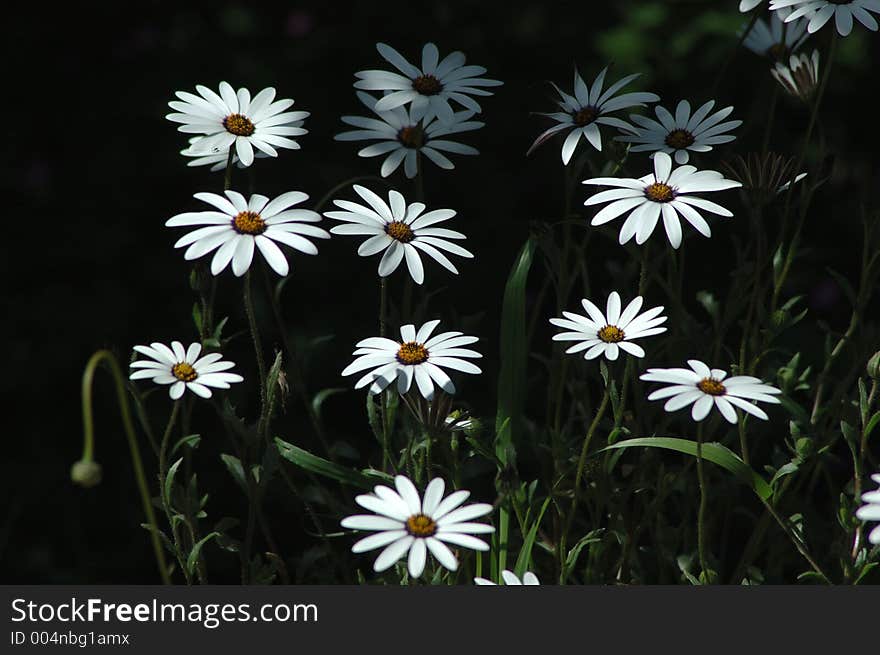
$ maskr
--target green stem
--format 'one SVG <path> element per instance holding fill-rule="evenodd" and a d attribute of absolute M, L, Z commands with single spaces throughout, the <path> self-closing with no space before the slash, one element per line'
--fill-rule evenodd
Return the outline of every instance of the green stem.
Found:
<path fill-rule="evenodd" d="M 168 468 L 168 450 L 171 435 L 179 413 L 181 401 L 175 400 L 160 444 L 158 477 L 160 498 L 172 536 L 178 563 L 188 585 L 192 583 L 191 577 L 187 568 L 176 525 L 173 519 L 174 515 L 166 489 L 166 484 Z"/>
<path fill-rule="evenodd" d="M 147 522 L 150 527 L 152 546 L 163 584 L 171 584 L 163 549 L 159 536 L 159 530 L 152 504 L 135 433 L 126 396 L 124 379 L 115 357 L 109 350 L 100 350 L 93 354 L 87 363 L 82 377 L 82 404 L 84 435 L 83 457 L 73 466 L 72 475 L 74 481 L 84 486 L 93 486 L 100 481 L 100 467 L 94 460 L 94 429 L 92 391 L 95 372 L 99 364 L 105 363 L 113 378 L 123 425 L 129 446 L 136 481 Z M 81 477 L 78 473 L 87 473 L 86 477 Z"/>
<path fill-rule="evenodd" d="M 266 427 L 267 393 L 266 385 L 267 381 L 267 373 L 252 299 L 252 278 L 250 267 L 245 274 L 244 287 L 244 303 L 249 325 L 250 332 L 254 347 L 260 380 L 260 413 L 258 423 L 258 432 L 262 435 Z"/>
<path fill-rule="evenodd" d="M 702 447 L 703 441 L 703 423 L 701 422 L 698 427 L 697 432 L 697 441 L 696 458 L 698 478 L 700 493 L 700 502 L 698 512 L 698 551 L 700 564 L 703 577 L 706 582 L 710 582 L 710 570 L 707 563 L 705 529 L 705 513 L 707 506 L 707 496 L 705 478 L 703 467 Z"/>
<path fill-rule="evenodd" d="M 234 148 L 230 147 L 229 149 L 226 166 L 224 177 L 224 191 L 231 189 L 232 175 L 233 168 Z"/>

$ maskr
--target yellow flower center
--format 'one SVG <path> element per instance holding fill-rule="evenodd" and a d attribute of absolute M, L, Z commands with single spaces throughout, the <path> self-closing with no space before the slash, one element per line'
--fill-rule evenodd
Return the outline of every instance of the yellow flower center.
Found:
<path fill-rule="evenodd" d="M 610 325 L 606 325 L 600 329 L 597 334 L 598 338 L 607 343 L 617 343 L 623 341 L 625 338 L 625 334 L 623 330 L 616 326 Z"/>
<path fill-rule="evenodd" d="M 402 128 L 398 133 L 397 138 L 400 143 L 405 147 L 413 149 L 421 148 L 424 144 L 424 134 L 422 128 L 417 125 Z"/>
<path fill-rule="evenodd" d="M 403 243 L 408 243 L 414 239 L 415 235 L 412 229 L 406 223 L 399 221 L 394 221 L 385 225 L 385 231 L 390 237 Z"/>
<path fill-rule="evenodd" d="M 437 523 L 431 518 L 423 514 L 417 514 L 408 518 L 406 522 L 406 529 L 409 534 L 418 538 L 425 538 L 433 536 L 437 530 Z"/>
<path fill-rule="evenodd" d="M 439 80 L 433 75 L 423 75 L 416 78 L 412 81 L 412 88 L 422 95 L 437 95 L 443 88 L 443 87 Z"/>
<path fill-rule="evenodd" d="M 671 201 L 674 197 L 673 189 L 667 184 L 660 182 L 656 182 L 645 188 L 645 196 L 652 201 L 662 203 Z"/>
<path fill-rule="evenodd" d="M 267 229 L 267 225 L 260 215 L 254 212 L 247 211 L 238 213 L 233 219 L 233 229 L 240 234 L 260 235 Z"/>
<path fill-rule="evenodd" d="M 423 363 L 428 360 L 428 351 L 423 344 L 413 341 L 401 344 L 396 356 L 398 361 L 403 364 L 410 365 L 415 365 Z"/>
<path fill-rule="evenodd" d="M 237 136 L 250 136 L 255 132 L 255 127 L 252 121 L 247 117 L 241 114 L 232 114 L 223 119 L 223 125 L 227 131 Z"/>
<path fill-rule="evenodd" d="M 665 137 L 665 142 L 669 147 L 677 149 L 683 149 L 688 147 L 694 143 L 695 139 L 691 132 L 683 129 L 674 129 Z"/>
<path fill-rule="evenodd" d="M 726 388 L 720 381 L 713 378 L 704 378 L 697 383 L 697 388 L 704 393 L 713 396 L 720 396 L 726 394 Z"/>
<path fill-rule="evenodd" d="M 598 108 L 591 106 L 584 107 L 572 113 L 574 122 L 578 127 L 582 127 L 591 123 L 599 116 L 599 112 Z"/>
<path fill-rule="evenodd" d="M 198 375 L 192 365 L 186 362 L 182 362 L 172 365 L 172 374 L 179 380 L 186 382 L 191 382 L 196 379 Z"/>

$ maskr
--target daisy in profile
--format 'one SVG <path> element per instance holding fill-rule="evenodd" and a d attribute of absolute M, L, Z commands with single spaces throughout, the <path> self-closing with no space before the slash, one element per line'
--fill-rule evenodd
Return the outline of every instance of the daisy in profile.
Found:
<path fill-rule="evenodd" d="M 643 107 L 648 102 L 655 102 L 660 99 L 656 94 L 645 92 L 632 92 L 615 96 L 621 89 L 640 76 L 640 74 L 629 75 L 616 82 L 603 91 L 604 80 L 607 72 L 605 67 L 596 78 L 591 87 L 586 84 L 576 69 L 574 75 L 574 96 L 567 94 L 553 85 L 560 97 L 556 102 L 562 112 L 538 113 L 554 120 L 558 123 L 540 134 L 530 148 L 527 155 L 533 151 L 556 133 L 569 132 L 562 145 L 562 160 L 565 165 L 569 164 L 581 136 L 599 151 L 603 148 L 599 124 L 624 129 L 630 128 L 628 124 L 620 119 L 609 115 L 615 112 L 629 107 Z"/>
<path fill-rule="evenodd" d="M 857 20 L 868 29 L 872 31 L 878 31 L 878 22 L 870 12 L 880 13 L 880 2 L 873 0 L 771 0 L 769 8 L 773 11 L 778 11 L 785 8 L 791 9 L 791 13 L 785 18 L 785 22 L 791 22 L 803 17 L 808 20 L 807 31 L 811 34 L 822 28 L 833 16 L 837 32 L 842 36 L 849 36 L 853 26 L 853 19 Z"/>
<path fill-rule="evenodd" d="M 757 55 L 767 57 L 775 61 L 781 61 L 798 49 L 807 37 L 807 20 L 797 20 L 785 25 L 784 20 L 792 11 L 788 8 L 784 8 L 771 13 L 769 20 L 757 19 L 752 28 L 744 38 L 743 45 Z"/>
<path fill-rule="evenodd" d="M 409 63 L 397 50 L 383 43 L 378 43 L 376 47 L 381 56 L 399 71 L 372 70 L 362 71 L 355 74 L 358 79 L 354 86 L 360 90 L 388 92 L 377 102 L 376 111 L 389 111 L 410 103 L 410 115 L 416 120 L 438 117 L 442 123 L 453 123 L 456 115 L 449 101 L 454 101 L 463 107 L 475 113 L 481 112 L 481 106 L 470 96 L 489 96 L 493 94 L 485 88 L 502 85 L 501 81 L 480 77 L 487 71 L 482 66 L 465 65 L 465 55 L 458 51 L 450 53 L 441 60 L 436 44 L 428 43 L 423 46 L 420 68 Z"/>
<path fill-rule="evenodd" d="M 170 385 L 169 394 L 172 399 L 177 400 L 188 390 L 204 399 L 213 396 L 210 388 L 229 389 L 231 384 L 243 381 L 242 376 L 227 371 L 235 365 L 228 361 L 222 361 L 222 354 L 212 353 L 199 357 L 202 348 L 200 343 L 192 343 L 186 350 L 180 341 L 173 341 L 170 347 L 157 341 L 149 346 L 141 345 L 134 346 L 135 351 L 150 359 L 132 361 L 130 366 L 133 370 L 130 376 L 130 380 L 149 379 L 156 385 Z"/>
<path fill-rule="evenodd" d="M 473 254 L 449 240 L 465 240 L 465 236 L 459 232 L 434 226 L 455 216 L 456 212 L 449 209 L 440 209 L 424 213 L 426 206 L 422 203 L 407 204 L 402 194 L 394 190 L 389 191 L 388 203 L 372 191 L 360 185 L 354 185 L 353 189 L 366 202 L 367 206 L 343 200 L 334 200 L 334 204 L 345 211 L 324 212 L 324 216 L 347 223 L 330 228 L 332 234 L 365 236 L 370 237 L 358 248 L 358 254 L 365 257 L 383 253 L 378 269 L 379 276 L 386 277 L 396 270 L 403 260 L 414 282 L 421 285 L 424 280 L 424 271 L 421 254 L 426 255 L 456 275 L 458 270 L 441 251 L 468 258 L 473 258 Z"/>
<path fill-rule="evenodd" d="M 740 182 L 725 179 L 721 173 L 712 170 L 700 171 L 689 165 L 681 166 L 672 171 L 672 160 L 666 153 L 656 152 L 653 159 L 654 172 L 641 178 L 595 178 L 584 180 L 584 184 L 617 187 L 611 190 L 599 192 L 586 200 L 584 204 L 590 206 L 601 203 L 611 202 L 593 217 L 591 225 L 596 226 L 605 224 L 629 212 L 619 234 L 619 243 L 624 244 L 634 237 L 639 245 L 643 244 L 651 234 L 661 216 L 669 242 L 675 249 L 681 245 L 682 233 L 679 217 L 682 217 L 704 236 L 712 236 L 709 226 L 697 209 L 732 218 L 732 213 L 723 207 L 693 194 L 718 191 L 742 186 Z"/>
<path fill-rule="evenodd" d="M 865 504 L 856 511 L 856 517 L 863 521 L 875 521 L 880 522 L 880 489 L 863 493 L 861 499 Z M 880 545 L 880 525 L 876 525 L 869 534 L 869 543 L 876 545 Z M 880 486 L 880 474 L 871 475 L 871 479 Z"/>
<path fill-rule="evenodd" d="M 569 330 L 552 336 L 554 341 L 574 341 L 579 342 L 566 350 L 567 354 L 585 351 L 584 359 L 591 360 L 603 355 L 609 360 L 617 360 L 620 350 L 639 358 L 645 357 L 645 351 L 632 340 L 665 332 L 666 327 L 658 327 L 667 320 L 667 316 L 661 316 L 662 306 L 655 307 L 640 314 L 644 298 L 637 296 L 621 311 L 621 298 L 615 290 L 607 299 L 606 310 L 604 314 L 589 299 L 582 299 L 582 305 L 588 316 L 563 311 L 564 318 L 550 318 L 550 324 Z"/>
<path fill-rule="evenodd" d="M 433 119 L 418 119 L 411 109 L 399 107 L 386 111 L 377 111 L 375 98 L 364 92 L 358 92 L 357 96 L 366 107 L 375 113 L 378 118 L 355 116 L 343 116 L 341 121 L 358 129 L 337 134 L 334 139 L 338 141 L 364 141 L 375 140 L 379 142 L 361 149 L 357 154 L 361 157 L 385 156 L 380 170 L 382 177 L 389 177 L 403 162 L 405 175 L 409 178 L 414 178 L 418 171 L 418 158 L 422 153 L 436 165 L 447 170 L 454 169 L 454 164 L 444 153 L 464 155 L 478 155 L 479 151 L 473 147 L 451 141 L 442 137 L 483 128 L 484 122 L 469 120 L 475 113 L 471 111 L 455 112 L 451 120 L 445 124 Z"/>
<path fill-rule="evenodd" d="M 428 552 L 446 569 L 454 572 L 458 567 L 458 560 L 448 545 L 482 551 L 489 551 L 489 545 L 473 535 L 493 533 L 495 529 L 490 525 L 472 521 L 492 512 L 492 505 L 485 503 L 463 504 L 471 494 L 464 490 L 455 491 L 444 498 L 445 484 L 441 478 L 434 478 L 428 484 L 422 498 L 408 477 L 399 475 L 395 477 L 395 489 L 378 484 L 372 494 L 358 495 L 355 500 L 357 504 L 374 513 L 347 517 L 340 522 L 343 528 L 375 532 L 353 544 L 352 552 L 357 553 L 383 548 L 373 565 L 375 572 L 384 572 L 406 555 L 409 575 L 415 579 L 423 574 Z"/>
<path fill-rule="evenodd" d="M 237 92 L 225 81 L 219 85 L 219 94 L 202 85 L 197 85 L 196 89 L 199 95 L 181 91 L 175 93 L 178 99 L 167 104 L 176 111 L 165 116 L 169 120 L 181 124 L 178 131 L 204 136 L 189 147 L 193 153 L 216 154 L 226 154 L 232 146 L 244 166 L 251 166 L 254 158 L 254 148 L 272 157 L 278 156 L 277 148 L 300 149 L 299 143 L 288 137 L 304 135 L 308 132 L 301 127 L 302 120 L 309 116 L 309 112 L 302 111 L 286 112 L 294 103 L 292 99 L 275 100 L 276 90 L 271 87 L 265 88 L 252 98 L 247 88 L 240 88 Z"/>
<path fill-rule="evenodd" d="M 539 586 L 540 582 L 535 574 L 531 572 L 525 572 L 521 581 L 512 571 L 506 569 L 501 572 L 501 576 L 506 586 Z M 485 578 L 477 577 L 473 579 L 477 586 L 495 586 L 495 583 Z"/>
<path fill-rule="evenodd" d="M 630 119 L 637 124 L 626 128 L 629 134 L 615 138 L 620 141 L 635 144 L 629 149 L 633 152 L 662 152 L 674 156 L 675 163 L 686 164 L 689 159 L 689 152 L 709 152 L 713 146 L 733 141 L 736 137 L 725 133 L 742 125 L 741 119 L 722 122 L 734 109 L 730 106 L 710 114 L 715 102 L 711 100 L 702 105 L 692 113 L 690 103 L 685 100 L 678 102 L 674 115 L 664 107 L 657 105 L 654 110 L 660 122 L 638 115 L 630 115 Z"/>
<path fill-rule="evenodd" d="M 345 376 L 370 369 L 354 386 L 358 389 L 368 385 L 371 394 L 379 393 L 396 380 L 398 392 L 404 394 L 409 392 L 414 380 L 423 399 L 432 400 L 435 392 L 435 384 L 448 394 L 455 394 L 455 386 L 444 369 L 449 369 L 471 374 L 480 374 L 481 370 L 467 359 L 482 358 L 481 353 L 461 347 L 477 342 L 479 338 L 465 335 L 460 332 L 444 332 L 431 337 L 440 320 L 431 320 L 417 330 L 413 324 L 401 326 L 399 341 L 382 337 L 373 337 L 359 341 L 353 354 L 358 357 L 341 374 Z"/>
<path fill-rule="evenodd" d="M 285 193 L 272 200 L 256 193 L 248 199 L 238 192 L 229 190 L 222 195 L 210 193 L 198 193 L 193 196 L 212 206 L 215 210 L 177 214 L 165 223 L 169 227 L 203 226 L 178 239 L 174 248 L 188 247 L 183 256 L 187 260 L 194 260 L 216 250 L 211 263 L 211 273 L 218 276 L 231 262 L 233 273 L 241 277 L 251 266 L 255 247 L 275 272 L 285 277 L 290 269 L 287 259 L 277 244 L 282 244 L 307 254 L 317 254 L 317 247 L 305 237 L 330 238 L 325 230 L 311 224 L 322 220 L 318 213 L 310 210 L 290 208 L 308 199 L 308 195 L 296 191 Z"/>
<path fill-rule="evenodd" d="M 788 65 L 778 61 L 770 72 L 773 77 L 783 88 L 789 94 L 808 104 L 819 85 L 819 51 L 815 49 L 810 57 L 803 53 L 790 56 Z"/>
<path fill-rule="evenodd" d="M 775 404 L 781 402 L 776 397 L 781 391 L 755 377 L 749 376 L 736 376 L 728 378 L 725 370 L 711 369 L 700 360 L 688 360 L 689 368 L 651 368 L 639 378 L 644 381 L 663 383 L 669 385 L 650 394 L 648 400 L 668 399 L 663 408 L 669 413 L 692 405 L 691 415 L 694 421 L 703 421 L 714 405 L 728 422 L 737 423 L 736 407 L 758 418 L 768 420 L 767 414 L 754 403 L 758 401 Z"/>

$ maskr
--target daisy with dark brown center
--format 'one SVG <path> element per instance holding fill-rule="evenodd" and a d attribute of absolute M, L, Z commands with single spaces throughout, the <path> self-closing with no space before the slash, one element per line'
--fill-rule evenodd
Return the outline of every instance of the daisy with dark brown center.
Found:
<path fill-rule="evenodd" d="M 584 359 L 591 360 L 603 355 L 609 360 L 616 360 L 621 350 L 626 353 L 639 358 L 646 356 L 643 348 L 632 341 L 667 331 L 662 325 L 667 320 L 667 316 L 662 316 L 663 306 L 654 307 L 641 313 L 643 298 L 637 295 L 623 310 L 620 295 L 615 290 L 608 297 L 604 314 L 594 303 L 585 298 L 580 302 L 588 315 L 584 315 L 563 311 L 564 318 L 552 318 L 549 323 L 569 331 L 562 332 L 553 336 L 553 341 L 573 341 L 578 342 L 566 350 L 567 354 L 584 352 Z"/>
<path fill-rule="evenodd" d="M 359 342 L 354 353 L 356 359 L 342 371 L 342 375 L 349 375 L 369 369 L 355 384 L 355 388 L 369 387 L 370 394 L 379 393 L 396 380 L 398 392 L 402 394 L 409 392 L 414 380 L 421 396 L 427 400 L 433 400 L 436 385 L 449 395 L 455 394 L 456 388 L 444 368 L 471 374 L 478 374 L 482 371 L 468 360 L 482 357 L 480 353 L 463 347 L 477 342 L 479 338 L 464 335 L 460 332 L 446 332 L 431 336 L 440 321 L 432 319 L 417 329 L 413 324 L 401 326 L 400 341 L 382 337 L 372 337 Z"/>
<path fill-rule="evenodd" d="M 173 341 L 170 346 L 157 342 L 151 344 L 134 346 L 134 351 L 147 357 L 130 363 L 131 370 L 130 380 L 149 379 L 156 385 L 169 385 L 169 396 L 175 400 L 179 399 L 187 389 L 200 397 L 211 398 L 211 388 L 229 389 L 231 383 L 241 382 L 243 378 L 239 375 L 228 371 L 235 363 L 222 361 L 222 355 L 214 352 L 200 357 L 202 346 L 198 343 L 192 343 L 186 350 L 181 342 Z"/>
<path fill-rule="evenodd" d="M 469 491 L 457 490 L 444 498 L 446 486 L 442 478 L 434 478 L 428 483 L 423 498 L 409 478 L 399 475 L 394 480 L 395 488 L 379 485 L 374 488 L 374 493 L 357 496 L 354 502 L 373 513 L 350 516 L 341 521 L 342 528 L 374 532 L 369 536 L 362 538 L 353 545 L 352 552 L 357 553 L 383 548 L 373 565 L 374 571 L 382 573 L 406 555 L 409 575 L 413 578 L 419 578 L 424 570 L 429 552 L 446 570 L 455 571 L 458 567 L 458 560 L 448 545 L 482 551 L 490 550 L 488 544 L 473 535 L 493 533 L 495 529 L 490 525 L 473 521 L 492 512 L 492 505 L 485 503 L 462 505 L 470 495 Z"/>
<path fill-rule="evenodd" d="M 487 71 L 482 66 L 465 65 L 465 55 L 458 51 L 449 54 L 441 60 L 436 46 L 430 42 L 422 47 L 421 68 L 410 64 L 397 50 L 383 43 L 378 43 L 376 47 L 381 56 L 399 71 L 369 70 L 356 73 L 357 80 L 354 85 L 356 89 L 385 93 L 376 106 L 377 111 L 383 112 L 407 105 L 414 120 L 439 118 L 443 124 L 453 122 L 455 113 L 451 104 L 451 100 L 476 114 L 482 111 L 479 103 L 471 96 L 489 96 L 493 94 L 486 88 L 502 85 L 501 81 L 480 77 Z"/>
<path fill-rule="evenodd" d="M 791 8 L 782 8 L 777 11 L 771 12 L 767 22 L 762 18 L 757 18 L 748 34 L 743 38 L 743 46 L 747 48 L 759 56 L 768 58 L 774 61 L 780 61 L 798 49 L 808 37 L 807 28 L 808 21 L 804 19 L 797 19 L 787 24 L 783 21 L 791 14 Z M 747 25 L 744 25 L 740 32 L 741 37 Z"/>
<path fill-rule="evenodd" d="M 189 212 L 174 216 L 165 223 L 168 227 L 203 226 L 178 239 L 175 248 L 188 247 L 183 257 L 187 260 L 196 259 L 215 251 L 211 264 L 212 275 L 219 275 L 231 262 L 233 273 L 240 277 L 251 267 L 255 248 L 275 272 L 282 276 L 290 274 L 289 262 L 278 244 L 284 245 L 306 254 L 317 255 L 317 249 L 308 237 L 325 239 L 331 237 L 326 231 L 312 224 L 322 219 L 315 211 L 292 208 L 308 199 L 306 194 L 299 192 L 289 192 L 271 200 L 265 196 L 254 194 L 248 199 L 236 191 L 228 190 L 222 196 L 211 193 L 197 193 L 194 197 L 207 203 L 216 209 L 211 211 Z"/>
<path fill-rule="evenodd" d="M 741 120 L 723 121 L 734 110 L 731 106 L 710 114 L 715 102 L 711 99 L 692 113 L 690 103 L 683 99 L 677 105 L 674 116 L 665 108 L 659 105 L 655 106 L 655 112 L 659 122 L 647 117 L 633 114 L 629 118 L 634 124 L 623 127 L 624 135 L 615 138 L 619 141 L 635 144 L 629 148 L 633 152 L 662 152 L 674 156 L 675 163 L 686 164 L 689 160 L 689 152 L 708 152 L 715 146 L 732 141 L 736 138 L 727 133 L 741 125 Z"/>
<path fill-rule="evenodd" d="M 688 360 L 688 368 L 652 368 L 639 377 L 643 381 L 664 383 L 668 385 L 651 393 L 647 400 L 667 399 L 663 409 L 673 412 L 692 405 L 691 416 L 694 421 L 703 421 L 714 406 L 729 423 L 737 423 L 736 407 L 760 419 L 767 420 L 769 416 L 754 403 L 761 402 L 776 404 L 780 402 L 777 397 L 782 391 L 753 376 L 739 376 L 727 377 L 727 372 L 719 369 L 711 369 L 704 363 L 698 360 Z"/>
<path fill-rule="evenodd" d="M 424 271 L 422 255 L 426 255 L 454 274 L 459 272 L 443 252 L 472 259 L 473 254 L 449 240 L 465 240 L 465 234 L 435 226 L 454 217 L 457 212 L 447 209 L 425 212 L 426 206 L 422 203 L 407 204 L 403 195 L 394 190 L 390 190 L 387 202 L 366 187 L 354 184 L 353 189 L 367 205 L 363 205 L 343 200 L 334 200 L 334 204 L 343 211 L 324 212 L 326 217 L 347 223 L 331 228 L 330 233 L 370 237 L 357 249 L 360 256 L 370 256 L 383 252 L 378 268 L 379 276 L 386 277 L 395 271 L 404 259 L 410 276 L 418 285 L 424 282 Z"/>
<path fill-rule="evenodd" d="M 725 179 L 721 173 L 709 170 L 701 171 L 690 165 L 681 166 L 673 170 L 671 157 L 663 152 L 656 152 L 653 158 L 654 172 L 641 178 L 616 178 L 604 177 L 585 180 L 584 184 L 614 187 L 610 190 L 602 191 L 589 197 L 584 204 L 590 206 L 602 203 L 610 203 L 594 215 L 591 221 L 592 226 L 602 225 L 628 213 L 619 235 L 619 244 L 624 244 L 634 237 L 637 244 L 643 244 L 653 232 L 661 217 L 670 244 L 677 249 L 682 242 L 681 216 L 706 238 L 712 235 L 709 226 L 698 209 L 730 218 L 732 213 L 723 207 L 694 194 L 718 191 L 742 186 L 741 182 Z"/>
<path fill-rule="evenodd" d="M 475 113 L 469 110 L 455 112 L 444 122 L 435 117 L 427 116 L 421 117 L 410 107 L 399 106 L 386 110 L 379 110 L 377 98 L 359 90 L 357 97 L 377 117 L 343 116 L 341 121 L 358 129 L 343 132 L 333 137 L 339 141 L 378 141 L 358 151 L 360 157 L 385 157 L 380 169 L 381 175 L 386 178 L 402 165 L 406 176 L 411 179 L 417 175 L 420 159 L 427 160 L 444 169 L 453 169 L 454 165 L 447 154 L 476 155 L 480 152 L 473 147 L 448 140 L 448 136 L 478 129 L 484 126 L 483 122 L 471 120 Z"/>
<path fill-rule="evenodd" d="M 621 89 L 637 78 L 639 74 L 630 75 L 625 77 L 603 90 L 607 68 L 601 71 L 591 86 L 587 85 L 576 69 L 574 73 L 574 95 L 569 95 L 553 85 L 560 98 L 556 102 L 561 111 L 549 113 L 538 113 L 554 120 L 558 123 L 540 134 L 529 149 L 527 155 L 548 140 L 555 134 L 569 131 L 562 147 L 562 160 L 567 166 L 582 136 L 597 150 L 602 151 L 602 141 L 599 125 L 605 125 L 625 129 L 629 127 L 627 123 L 609 114 L 630 107 L 643 107 L 648 102 L 655 102 L 660 99 L 656 94 L 644 92 L 635 92 L 616 95 Z"/>
<path fill-rule="evenodd" d="M 276 89 L 270 87 L 262 90 L 252 98 L 247 88 L 241 88 L 236 91 L 226 82 L 221 82 L 218 93 L 202 85 L 195 86 L 198 95 L 181 91 L 175 92 L 178 100 L 170 101 L 169 106 L 176 111 L 167 115 L 167 119 L 180 124 L 179 131 L 199 135 L 183 153 L 187 156 L 200 158 L 218 156 L 225 160 L 231 147 L 242 166 L 250 166 L 254 159 L 254 149 L 274 158 L 278 155 L 277 148 L 299 149 L 299 144 L 289 137 L 306 134 L 308 130 L 302 129 L 302 122 L 310 113 L 303 111 L 287 111 L 295 102 L 289 99 L 275 100 Z M 213 162 L 203 161 L 196 165 Z"/>

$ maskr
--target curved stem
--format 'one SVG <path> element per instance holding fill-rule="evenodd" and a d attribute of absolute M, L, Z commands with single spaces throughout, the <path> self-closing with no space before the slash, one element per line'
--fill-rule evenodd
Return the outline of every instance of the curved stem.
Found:
<path fill-rule="evenodd" d="M 124 378 L 114 355 L 109 350 L 100 350 L 93 354 L 86 365 L 82 380 L 82 404 L 84 431 L 84 444 L 82 457 L 76 465 L 89 465 L 94 469 L 98 466 L 94 461 L 94 428 L 92 398 L 92 389 L 95 372 L 99 364 L 105 363 L 114 380 L 123 426 L 128 442 L 137 484 L 147 522 L 150 526 L 152 545 L 163 584 L 171 584 L 164 554 L 159 536 L 159 531 L 139 451 L 136 434 L 134 430 L 127 400 L 125 394 Z M 97 480 L 92 480 L 86 481 L 96 485 Z"/>

